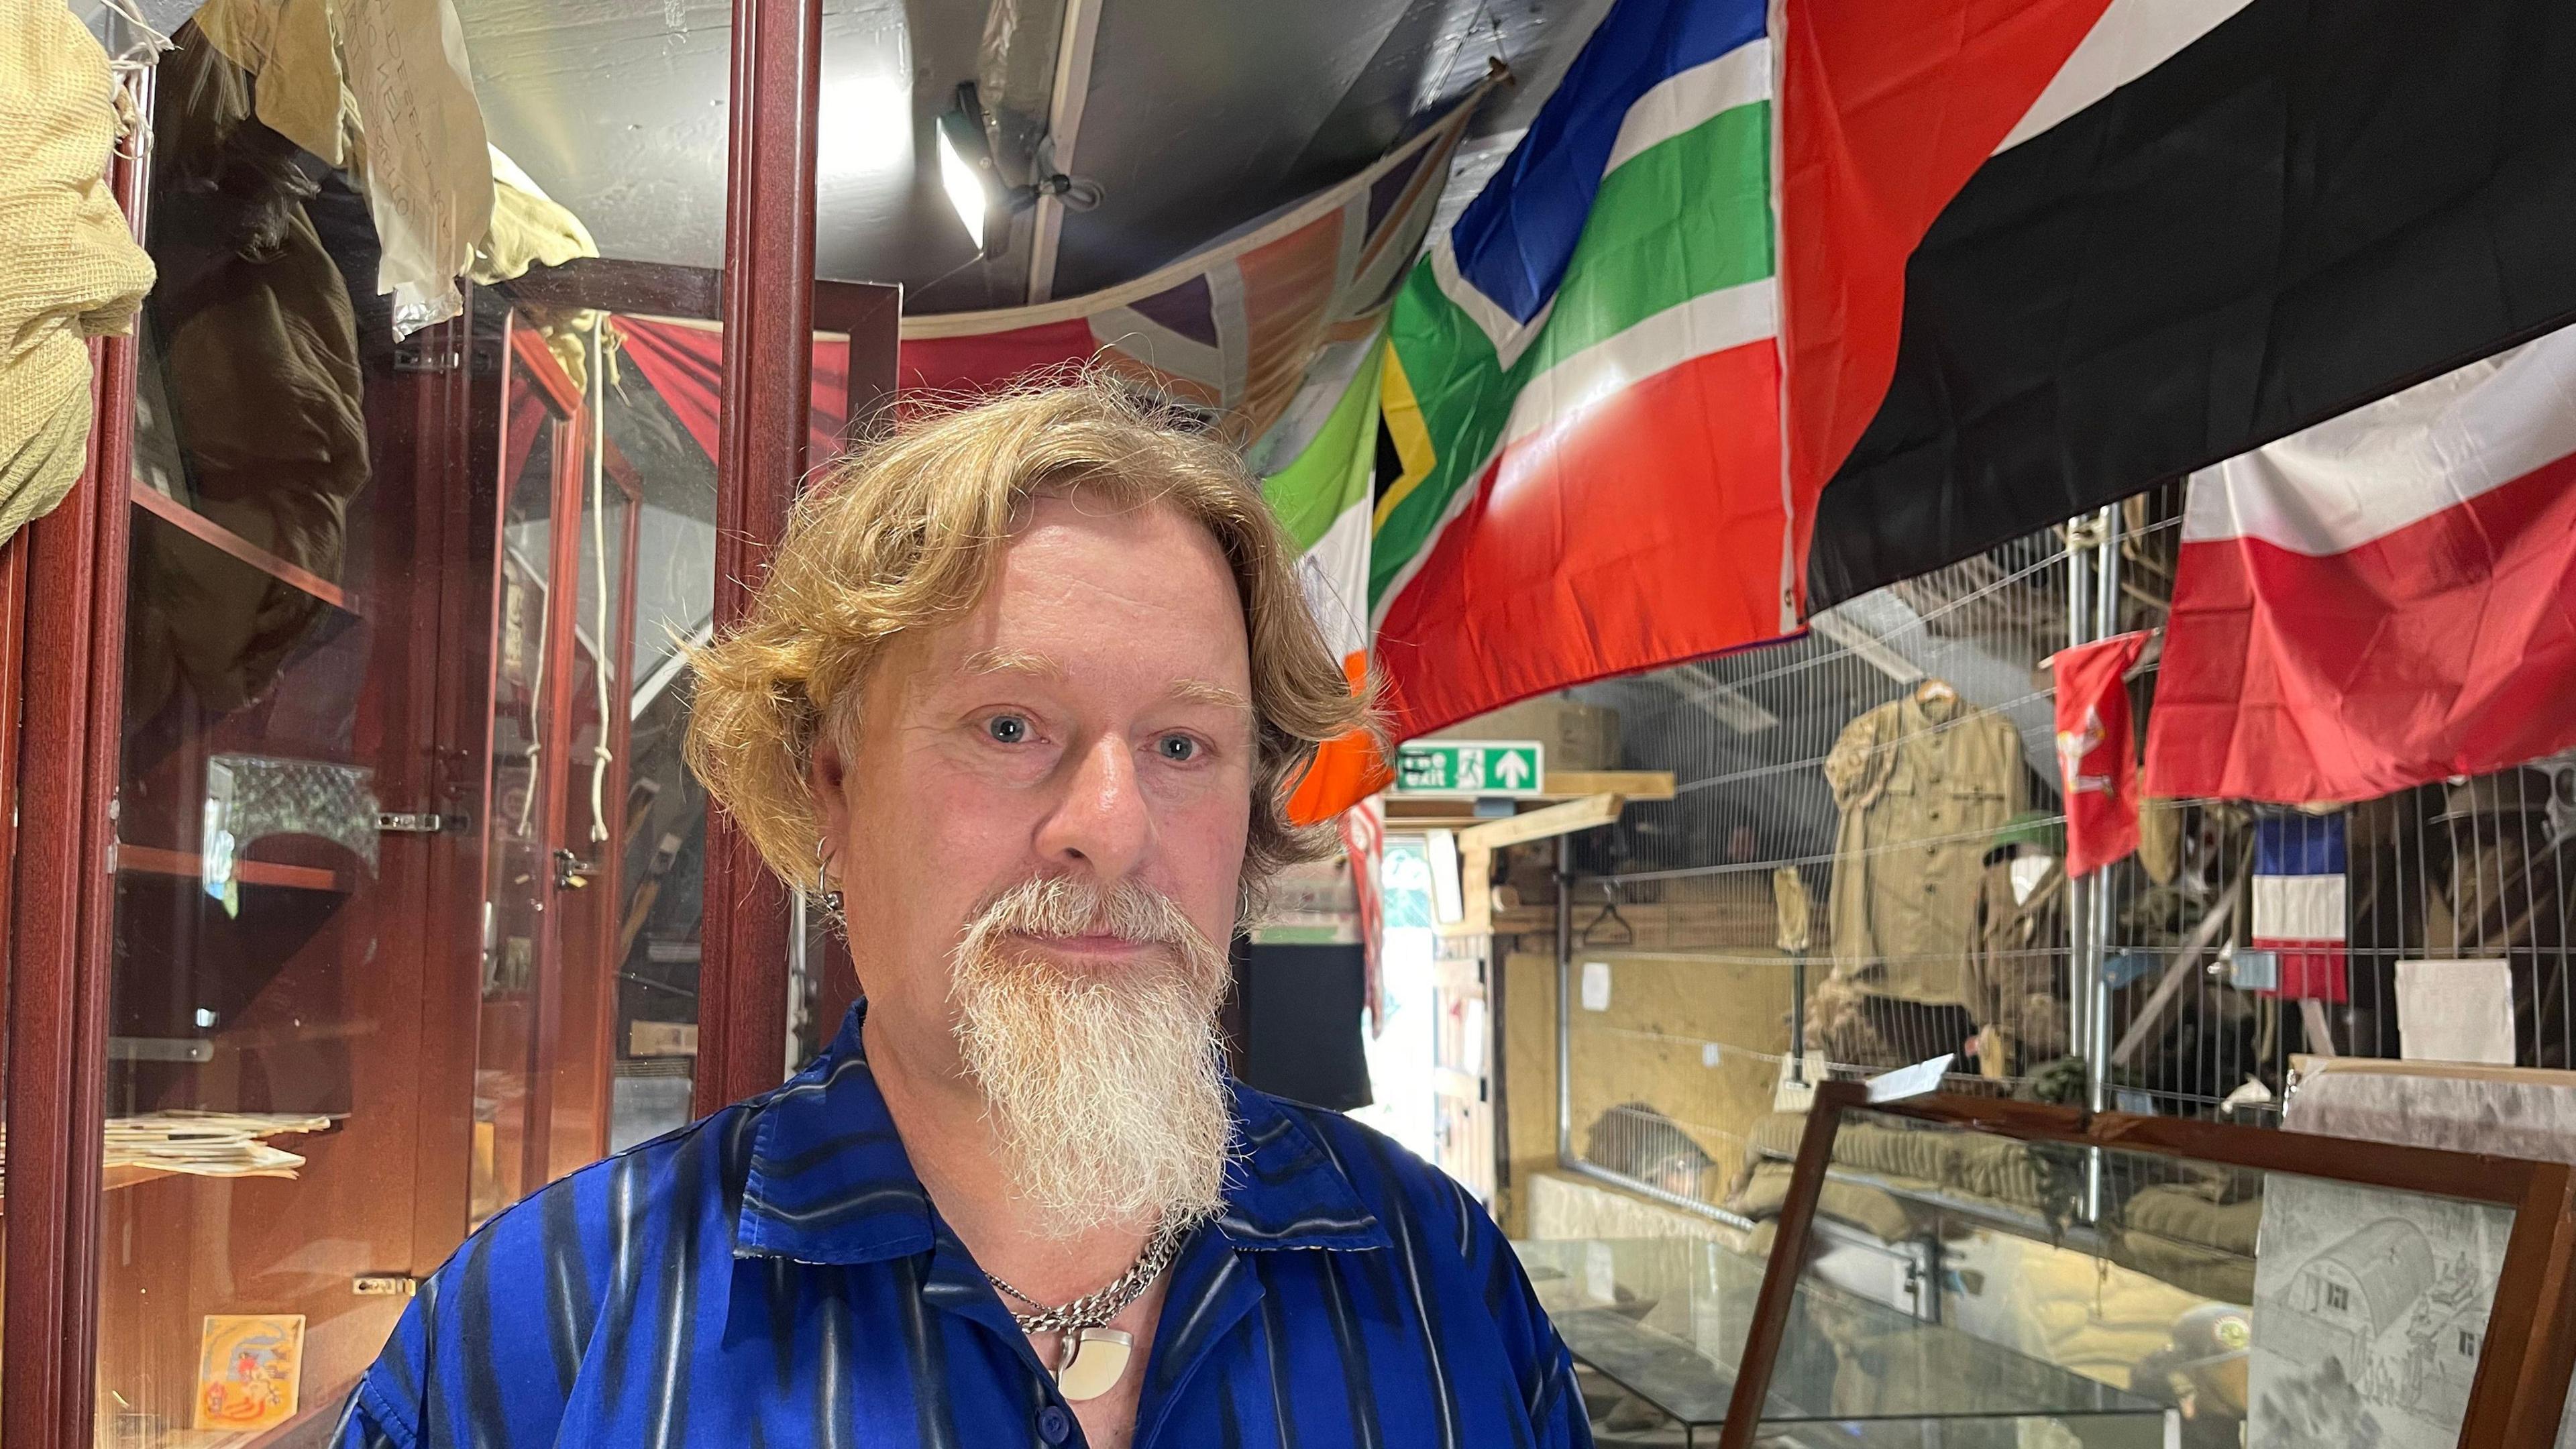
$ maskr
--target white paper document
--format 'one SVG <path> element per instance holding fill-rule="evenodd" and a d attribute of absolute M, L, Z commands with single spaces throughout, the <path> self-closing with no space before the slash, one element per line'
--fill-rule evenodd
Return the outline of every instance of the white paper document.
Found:
<path fill-rule="evenodd" d="M 2508 962 L 2499 960 L 2400 961 L 2396 965 L 2396 990 L 2403 1059 L 2512 1065 L 2514 1061 L 2514 1030 Z"/>

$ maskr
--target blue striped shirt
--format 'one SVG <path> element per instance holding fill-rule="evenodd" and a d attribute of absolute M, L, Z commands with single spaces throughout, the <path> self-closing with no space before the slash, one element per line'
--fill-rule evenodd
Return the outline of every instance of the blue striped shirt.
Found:
<path fill-rule="evenodd" d="M 426 1284 L 354 1394 L 338 1430 L 341 1449 L 381 1446 L 705 1445 L 1059 1449 L 1084 1437 L 1028 1343 L 915 1176 L 860 1048 L 855 1010 L 829 1050 L 785 1086 L 571 1175 L 496 1217 Z M 1296 1106 L 1236 1085 L 1238 1160 L 1229 1167 L 1222 1215 L 1194 1232 L 1177 1258 L 1150 1352 L 1136 1426 L 1136 1448 L 1578 1449 L 1591 1443 L 1567 1354 L 1494 1222 L 1452 1181 L 1346 1117 Z"/>

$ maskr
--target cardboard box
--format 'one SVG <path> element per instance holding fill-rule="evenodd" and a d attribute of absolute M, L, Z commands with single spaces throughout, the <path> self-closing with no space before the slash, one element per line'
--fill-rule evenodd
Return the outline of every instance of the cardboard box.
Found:
<path fill-rule="evenodd" d="M 1545 767 L 1553 772 L 1620 769 L 1619 719 L 1616 710 L 1550 696 L 1520 702 L 1437 731 L 1430 739 L 1540 740 L 1545 746 Z"/>

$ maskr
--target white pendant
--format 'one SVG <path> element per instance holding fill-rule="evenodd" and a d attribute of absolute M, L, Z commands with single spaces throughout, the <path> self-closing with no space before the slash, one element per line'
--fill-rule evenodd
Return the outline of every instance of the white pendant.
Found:
<path fill-rule="evenodd" d="M 1134 1341 L 1130 1334 L 1106 1328 L 1088 1327 L 1068 1336 L 1064 1344 L 1064 1357 L 1056 1372 L 1059 1392 L 1066 1400 L 1078 1402 L 1094 1399 L 1117 1385 L 1129 1363 Z"/>

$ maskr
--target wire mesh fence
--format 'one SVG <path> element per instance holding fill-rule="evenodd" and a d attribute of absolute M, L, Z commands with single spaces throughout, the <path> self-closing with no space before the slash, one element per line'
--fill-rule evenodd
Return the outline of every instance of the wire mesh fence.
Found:
<path fill-rule="evenodd" d="M 2178 557 L 2182 489 L 2177 484 L 1826 611 L 1801 639 L 1576 691 L 1619 712 L 1623 765 L 1676 772 L 1673 799 L 1631 804 L 1619 825 L 1576 839 L 1568 966 L 1587 986 L 1568 1023 L 1573 1149 L 1582 1161 L 1680 1198 L 1718 1207 L 1745 1190 L 1750 1163 L 1795 1146 L 1777 1121 L 1801 1079 L 1872 1074 L 1950 1054 L 1951 1088 L 2271 1124 L 2301 1054 L 2398 1057 L 2407 1045 L 2408 962 L 2499 961 L 2511 987 L 2514 1062 L 2565 1068 L 2576 1011 L 2567 993 L 2576 849 L 2576 757 L 2356 802 L 2284 807 L 2215 800 L 2148 800 L 2135 853 L 2088 879 L 2067 879 L 2050 656 L 2070 643 L 2164 624 Z M 2128 681 L 2141 740 L 2154 707 L 2159 633 Z"/>

